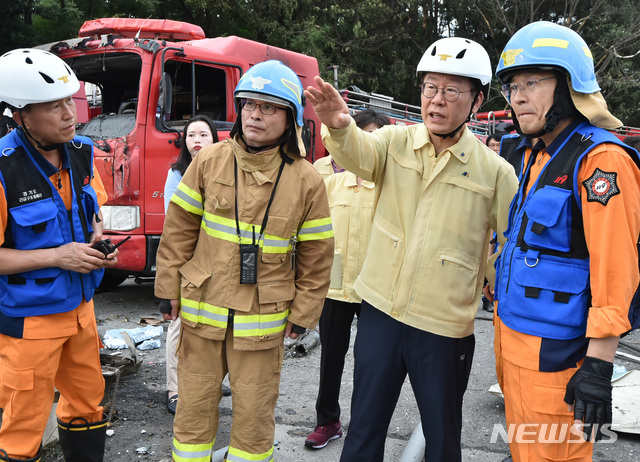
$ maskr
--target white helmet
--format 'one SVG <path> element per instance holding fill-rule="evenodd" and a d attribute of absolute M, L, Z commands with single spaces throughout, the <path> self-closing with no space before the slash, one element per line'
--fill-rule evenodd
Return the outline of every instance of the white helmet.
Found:
<path fill-rule="evenodd" d="M 18 109 L 24 108 L 28 104 L 40 103 L 54 101 L 68 97 L 76 93 L 80 87 L 78 79 L 66 63 L 54 54 L 40 49 L 23 49 L 11 50 L 0 57 L 0 101 Z"/>
<path fill-rule="evenodd" d="M 479 44 L 469 39 L 454 37 L 439 39 L 431 45 L 424 54 L 417 67 L 417 76 L 421 77 L 424 72 L 434 72 L 461 76 L 478 80 L 487 89 L 492 77 L 492 69 L 489 56 L 484 48 Z"/>

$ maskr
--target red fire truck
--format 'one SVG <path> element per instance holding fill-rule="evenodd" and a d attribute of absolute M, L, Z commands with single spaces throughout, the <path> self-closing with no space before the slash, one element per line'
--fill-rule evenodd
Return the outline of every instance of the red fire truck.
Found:
<path fill-rule="evenodd" d="M 84 22 L 78 38 L 41 47 L 55 53 L 69 64 L 84 85 L 77 97 L 80 127 L 77 134 L 91 137 L 96 147 L 95 162 L 110 199 L 102 209 L 104 217 L 104 234 L 116 244 L 130 234 L 131 239 L 121 247 L 118 268 L 107 273 L 103 286 L 109 287 L 117 285 L 130 275 L 153 276 L 155 272 L 155 257 L 164 221 L 163 192 L 168 168 L 177 157 L 185 121 L 195 114 L 206 114 L 214 120 L 221 137 L 226 137 L 236 117 L 233 92 L 242 74 L 255 64 L 270 59 L 277 59 L 289 66 L 298 74 L 304 86 L 311 85 L 313 77 L 319 74 L 317 60 L 309 56 L 237 37 L 207 38 L 199 26 L 177 21 L 150 19 L 108 18 Z M 320 137 L 320 122 L 309 105 L 304 112 L 305 127 L 304 131 L 309 161 L 326 155 Z"/>

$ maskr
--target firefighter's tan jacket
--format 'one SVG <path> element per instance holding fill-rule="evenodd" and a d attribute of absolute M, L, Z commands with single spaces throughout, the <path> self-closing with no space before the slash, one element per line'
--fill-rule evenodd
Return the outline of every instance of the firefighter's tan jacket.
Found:
<path fill-rule="evenodd" d="M 287 320 L 296 325 L 312 329 L 316 327 L 328 289 L 334 247 L 329 208 L 323 179 L 306 160 L 297 156 L 285 165 L 270 208 L 264 235 L 259 244 L 257 284 L 240 284 L 240 254 L 235 215 L 235 195 L 237 190 L 238 217 L 242 244 L 252 244 L 254 230 L 257 239 L 282 159 L 278 148 L 255 154 L 248 154 L 236 140 L 229 139 L 203 149 L 190 165 L 169 204 L 157 257 L 155 295 L 165 299 L 181 299 L 180 315 L 183 324 L 201 336 L 217 340 L 223 340 L 229 323 L 233 322 L 234 348 L 252 350 L 272 348 L 282 343 Z M 234 178 L 234 157 L 237 162 L 237 189 Z"/>

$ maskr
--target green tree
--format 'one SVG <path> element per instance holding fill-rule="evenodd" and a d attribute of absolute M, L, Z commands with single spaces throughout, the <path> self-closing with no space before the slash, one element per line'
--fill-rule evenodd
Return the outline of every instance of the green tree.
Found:
<path fill-rule="evenodd" d="M 580 33 L 591 48 L 600 85 L 612 111 L 627 124 L 640 126 L 640 11 L 633 0 L 608 1 L 604 0 L 364 0 L 356 3 L 351 0 L 138 0 L 111 0 L 107 2 L 92 0 L 14 0 L 6 5 L 0 18 L 0 53 L 18 47 L 67 39 L 75 35 L 84 20 L 105 17 L 147 17 L 180 20 L 200 25 L 209 37 L 236 35 L 315 56 L 319 62 L 321 75 L 333 82 L 333 72 L 328 66 L 339 66 L 339 87 L 354 85 L 366 91 L 389 95 L 400 101 L 419 104 L 419 94 L 416 88 L 415 68 L 426 48 L 440 37 L 459 36 L 479 41 L 488 50 L 493 66 L 497 64 L 501 52 L 510 37 L 523 26 L 533 21 L 547 20 L 566 25 Z M 482 110 L 505 109 L 506 103 L 500 94 L 498 82 L 494 79 L 490 96 Z"/>
<path fill-rule="evenodd" d="M 36 44 L 33 34 L 32 13 L 35 0 L 15 0 L 3 5 L 3 13 L 0 17 L 0 54 L 15 48 L 29 46 Z"/>

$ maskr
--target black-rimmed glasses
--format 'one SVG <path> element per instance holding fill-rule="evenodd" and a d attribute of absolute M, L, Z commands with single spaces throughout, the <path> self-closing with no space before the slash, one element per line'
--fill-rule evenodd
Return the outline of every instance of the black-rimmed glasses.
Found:
<path fill-rule="evenodd" d="M 501 89 L 502 93 L 507 100 L 510 101 L 512 95 L 513 95 L 519 91 L 524 91 L 524 93 L 529 93 L 534 91 L 537 83 L 543 81 L 557 78 L 556 76 L 546 77 L 547 78 L 534 79 L 527 81 L 523 84 L 506 84 L 502 85 Z"/>
<path fill-rule="evenodd" d="M 279 109 L 284 109 L 267 102 L 259 104 L 254 101 L 248 100 L 243 102 L 242 110 L 253 112 L 256 108 L 260 108 L 260 112 L 265 115 L 271 115 L 275 113 Z"/>
<path fill-rule="evenodd" d="M 422 94 L 427 98 L 431 98 L 435 97 L 438 91 L 441 90 L 443 95 L 444 99 L 450 102 L 455 102 L 459 97 L 461 93 L 467 93 L 473 90 L 463 91 L 459 90 L 456 86 L 445 86 L 444 88 L 440 88 L 433 84 L 425 82 L 419 85 Z"/>

